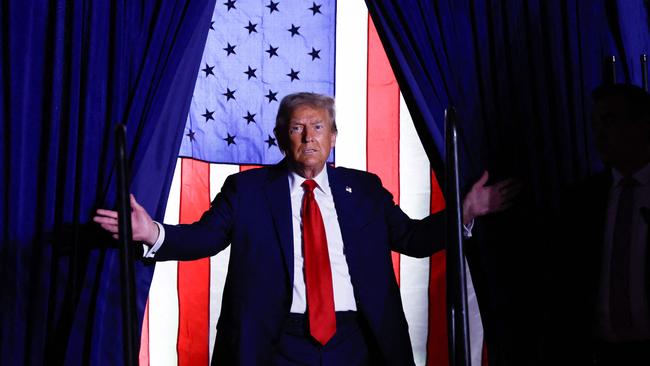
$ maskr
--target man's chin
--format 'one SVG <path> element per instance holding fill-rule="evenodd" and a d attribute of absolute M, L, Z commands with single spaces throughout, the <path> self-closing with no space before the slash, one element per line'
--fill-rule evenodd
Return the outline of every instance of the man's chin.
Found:
<path fill-rule="evenodd" d="M 302 159 L 299 161 L 295 161 L 290 164 L 297 171 L 303 172 L 308 171 L 315 172 L 315 175 L 322 170 L 325 165 L 325 161 L 318 159 Z"/>

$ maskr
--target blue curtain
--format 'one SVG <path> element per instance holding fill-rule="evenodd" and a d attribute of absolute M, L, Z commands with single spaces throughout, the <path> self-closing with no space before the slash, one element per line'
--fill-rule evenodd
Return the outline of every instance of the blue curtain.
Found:
<path fill-rule="evenodd" d="M 118 252 L 113 241 L 103 235 L 90 221 L 96 207 L 112 207 L 115 199 L 114 127 L 119 122 L 127 124 L 129 160 L 132 181 L 131 191 L 156 219 L 162 217 L 203 48 L 209 27 L 214 1 L 52 1 L 6 0 L 0 4 L 0 117 L 2 124 L 0 135 L 0 217 L 2 236 L 0 250 L 0 364 L 7 365 L 114 365 L 123 363 Z M 137 262 L 138 320 L 140 325 L 153 268 Z"/>
<path fill-rule="evenodd" d="M 522 360 L 534 360 L 540 353 L 539 330 L 542 326 L 544 273 L 557 253 L 548 253 L 538 230 L 545 230 L 544 215 L 558 209 L 560 193 L 564 187 L 602 168 L 592 145 L 589 126 L 590 92 L 608 76 L 609 69 L 605 59 L 611 55 L 617 56 L 617 82 L 641 83 L 639 55 L 650 51 L 649 2 L 641 0 L 580 0 L 558 1 L 530 0 L 366 0 L 368 7 L 398 79 L 418 131 L 434 167 L 438 170 L 443 150 L 443 117 L 446 106 L 455 105 L 459 118 L 459 146 L 462 185 L 466 188 L 487 168 L 492 181 L 516 176 L 526 184 L 518 206 L 506 213 L 479 220 L 477 240 L 468 248 L 487 337 L 491 364 L 521 364 Z"/>

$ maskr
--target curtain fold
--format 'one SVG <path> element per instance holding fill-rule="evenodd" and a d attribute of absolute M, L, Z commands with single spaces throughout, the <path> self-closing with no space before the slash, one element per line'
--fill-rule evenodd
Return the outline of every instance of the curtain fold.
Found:
<path fill-rule="evenodd" d="M 617 56 L 617 82 L 641 83 L 639 55 L 648 52 L 650 37 L 647 0 L 584 0 L 558 1 L 524 0 L 507 1 L 487 0 L 365 0 L 385 47 L 417 129 L 434 168 L 440 172 L 440 157 L 443 153 L 444 109 L 453 104 L 459 115 L 459 148 L 462 189 L 466 189 L 487 169 L 490 173 L 490 183 L 508 177 L 517 177 L 526 185 L 516 208 L 478 221 L 476 239 L 467 248 L 480 302 L 491 364 L 511 364 L 540 357 L 543 295 L 543 275 L 557 253 L 547 253 L 548 243 L 544 243 L 545 214 L 557 210 L 562 190 L 569 184 L 602 169 L 591 140 L 590 121 L 590 92 L 608 76 L 609 67 L 604 60 L 611 55 Z"/>
<path fill-rule="evenodd" d="M 187 0 L 146 2 L 64 1 L 40 2 L 7 0 L 0 5 L 0 77 L 1 159 L 0 180 L 2 236 L 0 251 L 1 324 L 0 337 L 0 364 L 22 364 L 111 365 L 123 363 L 118 252 L 115 243 L 90 222 L 96 208 L 113 206 L 115 199 L 114 128 L 120 122 L 126 124 L 133 193 L 154 218 L 162 219 L 168 192 L 214 3 Z M 136 262 L 136 280 L 139 325 L 142 318 L 153 267 Z"/>

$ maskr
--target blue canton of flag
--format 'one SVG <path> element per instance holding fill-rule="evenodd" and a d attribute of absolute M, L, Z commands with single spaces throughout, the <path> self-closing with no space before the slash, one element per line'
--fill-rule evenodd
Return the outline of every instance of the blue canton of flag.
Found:
<path fill-rule="evenodd" d="M 336 1 L 332 0 L 307 1 L 301 0 L 217 0 L 186 125 L 179 155 L 214 163 L 253 164 L 273 164 L 282 159 L 273 130 L 279 102 L 285 95 L 300 91 L 309 91 L 334 96 Z"/>

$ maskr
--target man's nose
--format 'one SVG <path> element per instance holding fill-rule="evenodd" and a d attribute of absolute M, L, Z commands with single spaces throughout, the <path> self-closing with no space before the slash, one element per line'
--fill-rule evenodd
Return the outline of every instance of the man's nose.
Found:
<path fill-rule="evenodd" d="M 304 142 L 308 142 L 313 141 L 314 133 L 314 132 L 311 128 L 307 127 L 303 130 L 303 140 Z"/>

